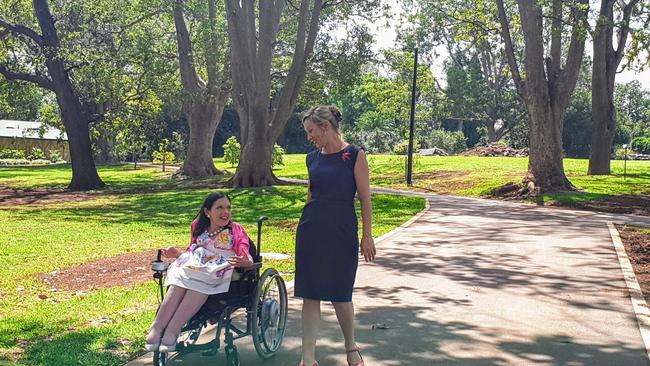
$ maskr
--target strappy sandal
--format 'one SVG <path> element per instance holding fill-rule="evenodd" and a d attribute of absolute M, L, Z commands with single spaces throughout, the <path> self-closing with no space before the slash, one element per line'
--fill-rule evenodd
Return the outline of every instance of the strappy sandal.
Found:
<path fill-rule="evenodd" d="M 346 354 L 357 352 L 360 358 L 360 361 L 356 363 L 350 363 L 348 360 L 348 365 L 351 366 L 365 366 L 365 365 L 364 361 L 360 352 L 360 348 L 359 347 L 355 347 L 355 348 L 350 350 L 346 350 Z"/>
<path fill-rule="evenodd" d="M 306 366 L 304 362 L 302 360 L 298 366 Z M 313 361 L 315 362 L 311 365 L 314 366 L 319 366 L 318 362 L 317 361 Z"/>

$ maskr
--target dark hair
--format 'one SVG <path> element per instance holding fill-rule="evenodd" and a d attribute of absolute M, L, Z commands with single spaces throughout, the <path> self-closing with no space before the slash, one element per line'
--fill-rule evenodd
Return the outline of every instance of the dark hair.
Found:
<path fill-rule="evenodd" d="M 230 203 L 231 201 L 229 196 L 223 193 L 217 191 L 210 194 L 207 197 L 204 201 L 201 208 L 198 213 L 196 217 L 197 223 L 192 234 L 193 237 L 197 237 L 210 227 L 210 220 L 205 213 L 205 209 L 210 210 L 215 202 L 220 199 L 226 197 Z"/>
<path fill-rule="evenodd" d="M 313 123 L 322 128 L 324 124 L 329 123 L 338 134 L 339 132 L 339 127 L 342 120 L 342 116 L 340 110 L 334 105 L 322 105 L 311 108 L 303 114 L 302 123 L 303 123 L 308 119 Z"/>

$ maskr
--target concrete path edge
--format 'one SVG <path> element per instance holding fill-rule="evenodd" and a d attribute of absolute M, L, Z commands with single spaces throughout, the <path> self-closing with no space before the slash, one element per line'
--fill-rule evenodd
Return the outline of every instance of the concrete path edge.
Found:
<path fill-rule="evenodd" d="M 618 231 L 612 222 L 607 222 L 612 242 L 616 252 L 623 275 L 629 291 L 630 297 L 636 317 L 637 321 L 647 353 L 650 359 L 650 309 L 646 302 L 635 274 L 632 265 L 626 252 Z"/>

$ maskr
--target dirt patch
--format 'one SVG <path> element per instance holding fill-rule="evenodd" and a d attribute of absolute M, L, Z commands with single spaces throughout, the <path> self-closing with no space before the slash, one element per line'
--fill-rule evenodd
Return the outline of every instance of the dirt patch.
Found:
<path fill-rule="evenodd" d="M 633 214 L 637 215 L 650 216 L 650 194 L 646 193 L 645 194 L 633 195 L 620 195 L 607 197 L 606 199 L 602 200 L 586 202 L 576 202 L 571 206 L 576 208 L 604 212 L 626 214 Z"/>
<path fill-rule="evenodd" d="M 128 286 L 152 280 L 151 261 L 155 259 L 156 253 L 155 249 L 137 253 L 128 253 L 117 256 L 86 263 L 74 267 L 66 268 L 60 271 L 36 275 L 40 278 L 52 288 L 71 291 L 88 291 L 119 286 Z"/>
<path fill-rule="evenodd" d="M 4 186 L 0 186 L 0 206 L 8 205 L 27 205 L 48 204 L 64 202 L 73 202 L 82 201 L 97 197 L 102 192 L 75 192 L 57 188 L 16 189 Z"/>
<path fill-rule="evenodd" d="M 617 227 L 627 253 L 644 296 L 647 303 L 650 303 L 650 233 L 640 231 L 638 228 L 623 226 Z"/>

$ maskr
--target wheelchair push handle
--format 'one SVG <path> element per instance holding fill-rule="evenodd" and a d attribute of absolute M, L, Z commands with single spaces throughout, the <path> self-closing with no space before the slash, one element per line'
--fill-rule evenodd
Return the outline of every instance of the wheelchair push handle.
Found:
<path fill-rule="evenodd" d="M 151 263 L 151 267 L 152 271 L 157 272 L 163 272 L 167 270 L 168 266 L 167 262 L 162 261 L 162 254 L 163 250 L 162 249 L 158 249 L 156 259 Z"/>
<path fill-rule="evenodd" d="M 264 221 L 268 220 L 268 217 L 264 216 L 260 216 L 257 223 L 258 227 L 257 234 L 257 259 L 258 263 L 262 259 L 261 254 L 261 238 L 262 226 L 264 222 Z"/>

